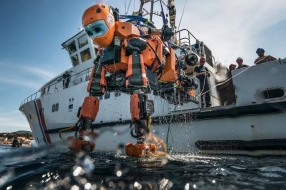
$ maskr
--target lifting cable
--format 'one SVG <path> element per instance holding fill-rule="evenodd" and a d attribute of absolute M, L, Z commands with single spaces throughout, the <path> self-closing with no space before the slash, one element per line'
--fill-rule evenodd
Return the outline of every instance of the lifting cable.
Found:
<path fill-rule="evenodd" d="M 174 145 L 174 141 L 172 133 L 170 129 L 170 126 L 172 122 L 174 115 L 177 107 L 176 105 L 173 111 L 173 113 L 170 119 L 168 127 L 167 134 L 166 143 L 168 147 L 169 133 L 171 135 L 173 143 L 173 147 Z"/>
<path fill-rule="evenodd" d="M 178 31 L 179 30 L 181 22 L 183 17 L 184 11 L 186 6 L 187 0 L 185 0 L 185 2 L 184 6 L 180 20 L 178 27 Z"/>

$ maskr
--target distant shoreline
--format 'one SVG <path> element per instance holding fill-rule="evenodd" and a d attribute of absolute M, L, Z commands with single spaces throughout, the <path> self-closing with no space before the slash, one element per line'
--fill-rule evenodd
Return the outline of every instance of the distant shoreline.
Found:
<path fill-rule="evenodd" d="M 0 145 L 3 146 L 12 146 L 12 143 L 5 143 L 5 144 L 1 142 L 0 141 Z M 27 144 L 23 144 L 22 142 L 22 146 L 19 147 L 31 147 L 31 143 Z"/>

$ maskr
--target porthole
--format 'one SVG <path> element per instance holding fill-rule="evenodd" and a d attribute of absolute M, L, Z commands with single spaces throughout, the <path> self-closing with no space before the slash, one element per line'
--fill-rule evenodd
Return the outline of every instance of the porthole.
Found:
<path fill-rule="evenodd" d="M 275 89 L 269 89 L 262 92 L 264 98 L 267 99 L 280 98 L 284 96 L 285 94 L 284 90 L 279 88 Z"/>
<path fill-rule="evenodd" d="M 260 100 L 267 101 L 277 100 L 284 99 L 286 97 L 285 90 L 283 87 L 271 87 L 273 88 L 262 89 L 258 90 L 255 97 Z"/>

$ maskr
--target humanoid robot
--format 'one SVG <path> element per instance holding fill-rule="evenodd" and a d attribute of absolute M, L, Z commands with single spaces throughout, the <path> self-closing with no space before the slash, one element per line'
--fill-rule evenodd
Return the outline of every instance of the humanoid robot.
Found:
<path fill-rule="evenodd" d="M 70 148 L 76 151 L 84 150 L 87 151 L 92 151 L 96 145 L 92 142 L 79 137 L 87 134 L 87 129 L 91 129 L 92 122 L 95 121 L 99 108 L 100 101 L 98 97 L 104 95 L 106 90 L 111 91 L 119 90 L 119 91 L 130 94 L 130 106 L 131 120 L 135 127 L 135 135 L 131 135 L 138 139 L 136 145 L 130 144 L 126 145 L 126 151 L 127 155 L 142 157 L 141 153 L 135 153 L 143 151 L 146 147 L 155 151 L 156 145 L 145 146 L 145 136 L 149 133 L 150 119 L 151 115 L 154 111 L 154 105 L 153 101 L 148 99 L 148 93 L 154 92 L 158 93 L 167 93 L 171 90 L 165 91 L 161 89 L 174 88 L 179 91 L 186 92 L 197 86 L 192 79 L 182 75 L 180 71 L 184 65 L 176 59 L 175 50 L 165 44 L 174 35 L 173 30 L 166 25 L 161 29 L 156 29 L 151 23 L 147 24 L 143 27 L 133 22 L 129 21 L 124 22 L 119 20 L 119 15 L 118 10 L 103 4 L 97 4 L 88 8 L 84 13 L 82 19 L 82 24 L 87 34 L 100 48 L 99 54 L 95 60 L 87 88 L 89 96 L 85 98 L 79 115 L 79 120 L 76 125 L 79 132 L 79 136 L 74 138 Z"/>

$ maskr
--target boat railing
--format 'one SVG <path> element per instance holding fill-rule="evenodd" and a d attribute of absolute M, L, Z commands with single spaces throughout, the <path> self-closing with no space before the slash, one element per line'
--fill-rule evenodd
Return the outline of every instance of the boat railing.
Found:
<path fill-rule="evenodd" d="M 191 37 L 193 38 L 195 42 L 198 40 L 189 30 L 185 29 L 181 29 L 181 30 L 176 31 L 176 35 L 177 34 L 179 39 L 178 39 L 180 44 L 183 45 L 185 44 L 189 46 L 190 48 L 192 44 L 191 43 Z"/>
<path fill-rule="evenodd" d="M 181 29 L 176 32 L 176 34 L 178 38 L 178 42 L 182 48 L 183 47 L 190 48 L 192 51 L 199 55 L 203 55 L 207 58 L 207 62 L 212 66 L 216 63 L 215 57 L 213 56 L 211 51 L 206 45 L 206 44 L 195 37 L 189 30 L 185 29 Z"/>
<path fill-rule="evenodd" d="M 40 97 L 41 93 L 41 91 L 38 91 L 28 97 L 22 101 L 21 106 L 26 103 L 36 99 Z"/>
<path fill-rule="evenodd" d="M 29 96 L 25 99 L 22 101 L 21 106 L 26 103 L 32 101 L 41 97 L 45 95 L 54 93 L 60 90 L 64 90 L 65 88 L 64 89 L 63 79 L 60 77 L 54 80 L 56 81 L 43 87 L 40 90 Z M 69 87 L 75 86 L 85 81 L 88 81 L 92 68 L 93 67 L 89 67 L 89 68 L 74 74 L 70 76 L 70 80 Z"/>

